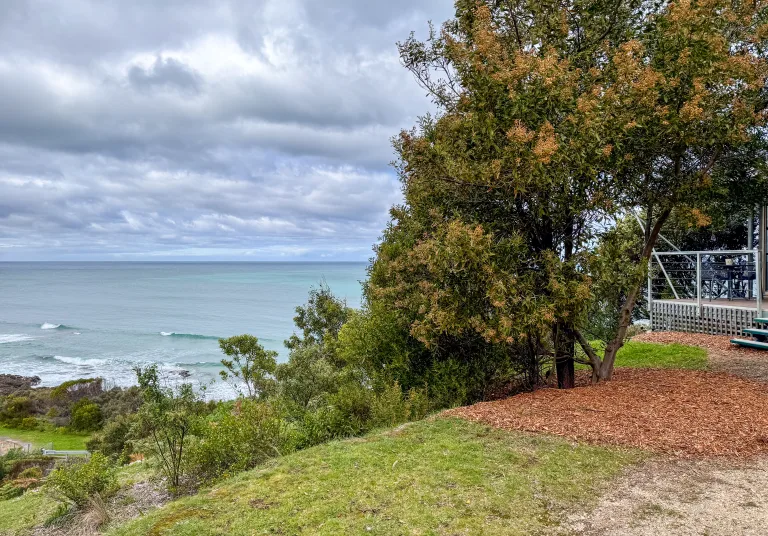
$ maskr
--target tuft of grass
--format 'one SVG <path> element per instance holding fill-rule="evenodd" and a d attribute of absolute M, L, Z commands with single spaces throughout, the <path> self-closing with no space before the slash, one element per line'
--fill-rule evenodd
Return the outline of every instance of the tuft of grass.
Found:
<path fill-rule="evenodd" d="M 708 367 L 707 351 L 701 348 L 676 344 L 662 344 L 633 341 L 628 341 L 618 352 L 615 366 L 633 368 L 662 368 L 704 370 Z M 592 342 L 601 356 L 605 345 L 601 342 Z M 588 365 L 576 365 L 581 369 L 589 369 Z"/>
<path fill-rule="evenodd" d="M 85 444 L 90 436 L 86 434 L 78 434 L 55 430 L 26 430 L 10 428 L 0 426 L 0 437 L 7 438 L 26 443 L 30 443 L 35 449 L 51 445 L 58 450 L 81 450 L 85 449 Z"/>
<path fill-rule="evenodd" d="M 198 495 L 178 500 L 109 533 L 113 536 L 291 534 L 322 535 L 351 534 L 393 535 L 402 534 L 530 534 L 556 524 L 565 508 L 587 507 L 597 490 L 621 469 L 645 456 L 640 452 L 576 444 L 562 439 L 491 429 L 486 426 L 457 419 L 436 418 L 356 439 L 328 443 L 273 460 L 262 467 L 240 475 Z"/>

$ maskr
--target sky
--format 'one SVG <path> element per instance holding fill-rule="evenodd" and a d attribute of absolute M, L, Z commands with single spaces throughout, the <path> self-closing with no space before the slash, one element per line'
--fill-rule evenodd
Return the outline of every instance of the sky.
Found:
<path fill-rule="evenodd" d="M 400 186 L 390 164 L 394 157 L 390 139 L 432 108 L 429 98 L 400 64 L 395 44 L 413 32 L 424 38 L 429 20 L 439 23 L 453 16 L 452 0 L 131 0 L 4 0 L 0 2 L 0 260 L 123 260 L 364 261 L 373 255 L 371 249 L 388 221 L 388 209 L 401 199 Z"/>

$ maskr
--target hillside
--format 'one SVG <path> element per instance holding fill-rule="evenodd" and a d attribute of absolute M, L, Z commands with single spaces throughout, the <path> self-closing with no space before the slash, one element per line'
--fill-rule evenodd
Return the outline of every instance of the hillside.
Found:
<path fill-rule="evenodd" d="M 641 459 L 641 453 L 617 449 L 579 445 L 561 439 L 496 430 L 456 419 L 436 418 L 359 438 L 322 445 L 277 460 L 192 497 L 183 498 L 108 534 L 118 536 L 150 535 L 265 534 L 529 534 L 555 526 L 563 512 L 588 506 L 585 501 L 626 465 Z"/>

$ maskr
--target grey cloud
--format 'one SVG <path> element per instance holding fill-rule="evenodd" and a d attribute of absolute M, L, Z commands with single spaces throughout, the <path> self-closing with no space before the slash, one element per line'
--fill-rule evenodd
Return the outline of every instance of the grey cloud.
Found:
<path fill-rule="evenodd" d="M 366 259 L 388 217 L 387 208 L 400 199 L 399 186 L 387 163 L 393 158 L 389 139 L 431 106 L 399 62 L 394 44 L 413 29 L 424 31 L 428 19 L 442 20 L 452 13 L 451 1 L 423 0 L 368 3 L 349 0 L 157 1 L 29 0 L 0 4 L 0 259 L 76 258 L 305 258 Z"/>
<path fill-rule="evenodd" d="M 176 59 L 157 57 L 153 65 L 146 69 L 136 65 L 130 68 L 128 75 L 128 80 L 133 87 L 140 90 L 145 90 L 157 87 L 175 88 L 185 92 L 197 93 L 200 88 L 201 78 L 195 71 Z"/>

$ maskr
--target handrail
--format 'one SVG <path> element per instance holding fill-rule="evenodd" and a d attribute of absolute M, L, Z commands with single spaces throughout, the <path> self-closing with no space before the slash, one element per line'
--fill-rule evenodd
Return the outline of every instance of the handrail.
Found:
<path fill-rule="evenodd" d="M 758 254 L 757 250 L 754 249 L 750 250 L 714 250 L 692 251 L 656 251 L 656 255 L 665 255 L 684 256 L 700 254 L 707 255 L 737 255 Z"/>

